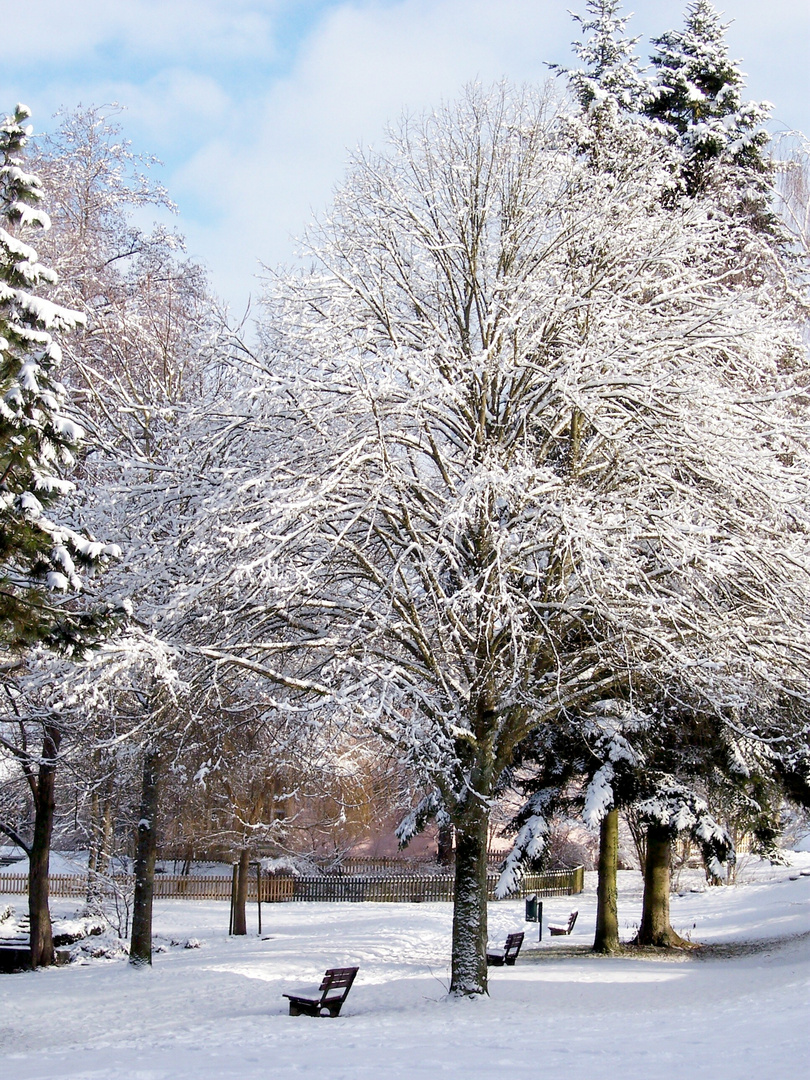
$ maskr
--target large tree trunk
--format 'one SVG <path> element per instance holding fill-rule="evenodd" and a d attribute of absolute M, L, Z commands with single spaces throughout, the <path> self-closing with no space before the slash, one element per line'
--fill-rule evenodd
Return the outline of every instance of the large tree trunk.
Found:
<path fill-rule="evenodd" d="M 158 805 L 160 760 L 157 750 L 150 749 L 145 752 L 143 765 L 142 794 L 137 836 L 137 846 L 134 870 L 135 881 L 130 954 L 130 963 L 136 966 L 152 965 L 152 914 L 156 849 L 156 821 Z"/>
<path fill-rule="evenodd" d="M 600 953 L 617 953 L 620 949 L 618 926 L 617 887 L 617 874 L 619 831 L 619 812 L 615 808 L 603 818 L 600 827 L 600 839 L 598 873 L 596 929 L 593 950 Z"/>
<path fill-rule="evenodd" d="M 53 964 L 55 958 L 49 909 L 49 861 L 55 810 L 56 759 L 61 741 L 61 732 L 55 725 L 45 724 L 42 751 L 34 793 L 35 813 L 34 834 L 30 852 L 29 871 L 29 908 L 31 963 L 32 969 Z"/>
<path fill-rule="evenodd" d="M 455 887 L 452 936 L 451 993 L 461 996 L 487 993 L 486 945 L 487 941 L 487 858 L 488 814 L 482 809 L 466 823 L 455 825 Z"/>
<path fill-rule="evenodd" d="M 636 941 L 640 945 L 669 948 L 689 945 L 670 926 L 671 837 L 667 828 L 650 824 L 647 831 L 642 920 Z"/>
<path fill-rule="evenodd" d="M 240 852 L 238 868 L 236 893 L 234 901 L 233 928 L 233 935 L 247 935 L 246 909 L 248 888 L 249 864 L 250 858 L 248 848 L 243 848 Z"/>

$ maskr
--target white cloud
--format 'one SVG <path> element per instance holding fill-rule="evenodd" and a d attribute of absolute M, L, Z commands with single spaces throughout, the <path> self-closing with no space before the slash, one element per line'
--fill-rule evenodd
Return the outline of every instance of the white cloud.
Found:
<path fill-rule="evenodd" d="M 99 50 L 115 45 L 123 56 L 148 55 L 150 61 L 167 56 L 174 61 L 192 55 L 196 57 L 262 55 L 273 51 L 274 21 L 282 0 L 117 0 L 74 0 L 73 4 L 59 0 L 27 0 L 26 4 L 4 14 L 4 32 L 15 40 L 15 64 L 22 58 L 31 61 L 52 59 L 62 64 L 68 59 L 80 60 Z"/>
<path fill-rule="evenodd" d="M 122 121 L 127 133 L 159 156 L 179 142 L 193 145 L 211 138 L 212 132 L 217 131 L 233 109 L 233 103 L 222 85 L 210 76 L 183 68 L 166 68 L 144 83 L 110 81 L 104 88 L 105 99 L 126 103 L 126 111 Z"/>
<path fill-rule="evenodd" d="M 184 194 L 216 213 L 216 224 L 189 226 L 193 247 L 212 252 L 212 273 L 218 289 L 230 297 L 257 291 L 253 276 L 258 259 L 270 265 L 291 259 L 295 247 L 290 235 L 300 235 L 313 212 L 325 209 L 335 184 L 341 181 L 348 148 L 380 140 L 386 121 L 396 120 L 404 108 L 417 111 L 457 95 L 464 83 L 476 78 L 488 83 L 506 75 L 514 81 L 541 81 L 549 75 L 543 60 L 570 61 L 569 43 L 578 35 L 563 2 L 556 0 L 503 0 L 497 5 L 479 0 L 403 0 L 397 3 L 344 4 L 329 12 L 307 41 L 290 75 L 272 86 L 251 130 L 237 130 L 200 149 L 173 178 L 172 188 L 182 207 Z M 678 0 L 646 0 L 630 28 L 634 33 L 655 34 L 681 23 L 682 5 Z M 775 26 L 750 4 L 739 4 L 738 24 L 767 22 L 771 41 L 785 41 L 788 21 L 800 19 L 795 2 L 774 0 L 786 21 Z M 211 190 L 211 178 L 225 160 L 239 175 L 238 189 Z M 775 86 L 759 95 L 778 99 L 779 87 Z M 746 28 L 750 39 L 757 29 Z"/>
<path fill-rule="evenodd" d="M 386 121 L 395 120 L 405 107 L 415 112 L 455 96 L 470 79 L 539 82 L 548 76 L 543 60 L 570 61 L 569 43 L 578 34 L 566 8 L 584 10 L 585 0 L 321 0 L 120 0 L 114 5 L 107 0 L 28 0 L 27 6 L 5 14 L 5 29 L 15 37 L 15 54 L 7 58 L 0 79 L 0 107 L 11 108 L 20 97 L 35 109 L 34 122 L 42 128 L 57 105 L 97 104 L 117 99 L 129 108 L 121 120 L 137 151 L 158 154 L 169 163 L 165 180 L 183 215 L 178 225 L 188 234 L 190 250 L 209 263 L 217 290 L 239 305 L 256 284 L 253 275 L 260 259 L 271 265 L 292 258 L 291 234 L 300 234 L 313 209 L 323 210 L 343 173 L 348 148 L 380 140 Z M 790 125 L 810 127 L 807 55 L 810 13 L 806 0 L 721 0 L 732 23 L 729 38 L 732 54 L 743 57 L 752 95 L 776 102 L 776 115 Z M 628 0 L 632 32 L 648 36 L 681 24 L 685 0 Z M 287 34 L 290 20 L 297 21 L 298 44 Z M 284 74 L 272 65 L 283 57 Z"/>
<path fill-rule="evenodd" d="M 344 6 L 330 13 L 308 42 L 291 74 L 271 88 L 254 131 L 235 131 L 232 139 L 219 139 L 203 148 L 173 176 L 172 191 L 182 204 L 184 194 L 212 209 L 210 179 L 225 160 L 238 172 L 240 199 L 231 191 L 222 191 L 221 216 L 215 228 L 192 224 L 188 229 L 192 249 L 217 251 L 211 265 L 216 286 L 231 297 L 257 291 L 254 276 L 259 260 L 271 265 L 291 259 L 295 248 L 290 234 L 301 234 L 314 209 L 323 209 L 343 174 L 348 148 L 381 139 L 387 121 L 395 120 L 405 108 L 417 111 L 456 95 L 465 83 L 477 77 L 488 83 L 509 74 L 518 79 L 546 79 L 543 55 L 559 54 L 570 35 L 570 20 L 559 4 L 520 0 L 495 7 L 481 2 L 408 0 L 395 5 Z"/>

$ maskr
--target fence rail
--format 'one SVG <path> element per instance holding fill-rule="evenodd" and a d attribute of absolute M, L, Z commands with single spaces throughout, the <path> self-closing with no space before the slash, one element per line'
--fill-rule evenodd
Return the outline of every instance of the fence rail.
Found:
<path fill-rule="evenodd" d="M 448 902 L 453 900 L 453 874 L 411 874 L 367 875 L 356 877 L 326 875 L 314 877 L 264 876 L 261 880 L 262 903 L 323 901 L 370 902 L 412 902 L 429 901 Z M 201 877 L 155 874 L 155 898 L 214 900 L 230 900 L 232 878 L 223 876 Z M 558 870 L 526 875 L 512 898 L 537 894 L 544 897 L 574 895 L 584 888 L 584 871 L 581 866 L 570 870 Z M 50 895 L 66 897 L 85 897 L 89 891 L 87 875 L 49 875 Z M 134 888 L 134 877 L 129 875 L 99 880 L 93 884 L 97 894 L 111 895 L 115 892 L 131 894 Z M 0 894 L 27 894 L 29 878 L 24 874 L 0 873 Z M 494 900 L 498 876 L 490 874 L 487 878 L 488 899 Z M 248 883 L 248 901 L 257 900 L 257 880 L 252 874 Z"/>

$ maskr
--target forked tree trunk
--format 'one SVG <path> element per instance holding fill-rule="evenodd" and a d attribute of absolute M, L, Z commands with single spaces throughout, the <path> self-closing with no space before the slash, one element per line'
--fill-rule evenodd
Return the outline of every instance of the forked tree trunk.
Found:
<path fill-rule="evenodd" d="M 486 945 L 487 941 L 487 860 L 488 819 L 486 810 L 481 810 L 472 821 L 455 827 L 455 890 L 453 916 L 451 978 L 450 993 L 461 996 L 487 993 Z"/>
<path fill-rule="evenodd" d="M 619 812 L 615 808 L 603 818 L 600 827 L 600 839 L 598 873 L 596 930 L 593 948 L 595 952 L 612 954 L 620 951 L 618 924 L 617 872 L 619 833 Z"/>
<path fill-rule="evenodd" d="M 45 724 L 42 751 L 36 782 L 32 787 L 35 806 L 34 834 L 30 852 L 29 869 L 29 908 L 31 965 L 33 969 L 53 964 L 55 958 L 49 909 L 49 861 L 55 809 L 56 759 L 61 741 L 61 731 L 55 725 Z"/>
<path fill-rule="evenodd" d="M 158 806 L 160 761 L 157 750 L 150 749 L 144 754 L 140 815 L 137 834 L 137 846 L 134 873 L 135 879 L 130 956 L 130 963 L 136 966 L 152 965 L 152 914 L 156 849 L 156 821 Z"/>
<path fill-rule="evenodd" d="M 234 902 L 233 929 L 233 935 L 247 935 L 246 906 L 247 902 L 249 867 L 249 849 L 243 848 L 240 852 L 237 877 L 237 884 Z"/>
<path fill-rule="evenodd" d="M 669 948 L 685 946 L 689 944 L 672 929 L 670 922 L 671 837 L 668 830 L 662 826 L 650 825 L 647 830 L 642 921 L 636 940 L 639 945 Z"/>

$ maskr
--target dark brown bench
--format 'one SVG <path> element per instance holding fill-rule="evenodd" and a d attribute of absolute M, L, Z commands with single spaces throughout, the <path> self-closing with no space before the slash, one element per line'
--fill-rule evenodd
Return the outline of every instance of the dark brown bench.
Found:
<path fill-rule="evenodd" d="M 10 973 L 22 971 L 27 971 L 31 969 L 31 952 L 29 942 L 27 938 L 21 939 L 6 939 L 0 940 L 0 973 Z M 63 966 L 70 962 L 70 952 L 66 949 L 59 948 L 54 950 L 56 965 Z"/>
<path fill-rule="evenodd" d="M 517 932 L 508 935 L 503 949 L 497 949 L 488 950 L 486 956 L 487 966 L 514 966 L 522 945 L 525 936 L 523 932 Z"/>
<path fill-rule="evenodd" d="M 353 983 L 359 969 L 358 967 L 327 969 L 319 987 L 306 988 L 282 995 L 290 1000 L 289 1015 L 294 1016 L 301 1015 L 337 1017 Z"/>
<path fill-rule="evenodd" d="M 11 939 L 0 942 L 0 972 L 7 973 L 31 969 L 31 950 L 27 939 L 15 940 Z"/>
<path fill-rule="evenodd" d="M 570 935 L 576 922 L 578 914 L 578 910 L 572 910 L 568 919 L 567 924 L 563 925 L 557 925 L 549 924 L 549 932 L 551 936 L 559 936 Z"/>

